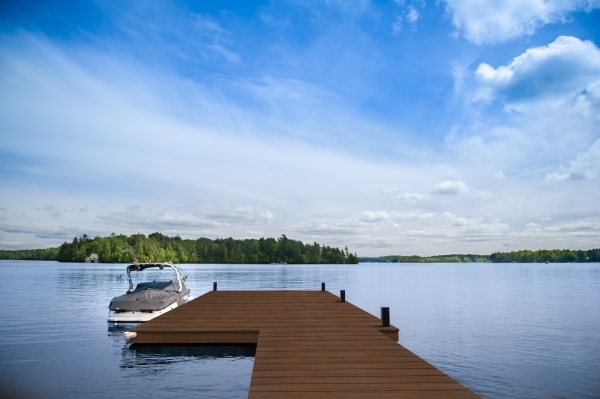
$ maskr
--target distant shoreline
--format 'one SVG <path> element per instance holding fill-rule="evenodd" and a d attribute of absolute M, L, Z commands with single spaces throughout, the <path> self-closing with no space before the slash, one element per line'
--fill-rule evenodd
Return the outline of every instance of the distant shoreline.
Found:
<path fill-rule="evenodd" d="M 456 254 L 430 256 L 406 255 L 393 255 L 377 257 L 358 257 L 345 249 L 333 248 L 315 243 L 307 244 L 282 236 L 277 240 L 270 238 L 236 240 L 231 238 L 213 240 L 205 238 L 194 240 L 183 240 L 178 237 L 168 237 L 156 232 L 147 237 L 141 234 L 128 237 L 115 235 L 104 238 L 97 237 L 92 239 L 85 236 L 70 243 L 65 242 L 62 246 L 42 249 L 12 250 L 0 250 L 0 260 L 42 260 L 68 262 L 82 262 L 93 253 L 100 252 L 97 263 L 116 263 L 166 261 L 177 263 L 209 264 L 323 264 L 390 263 L 585 263 L 600 262 L 600 248 L 587 250 L 527 250 L 507 252 L 495 252 L 490 255 Z"/>
<path fill-rule="evenodd" d="M 496 252 L 489 255 L 458 254 L 442 255 L 423 257 L 416 255 L 409 256 L 399 255 L 395 255 L 376 257 L 358 257 L 358 262 L 389 263 L 547 263 L 579 263 L 600 262 L 600 249 L 582 250 L 565 250 L 556 249 L 552 250 L 537 250 L 535 251 L 527 250 L 507 252 Z"/>

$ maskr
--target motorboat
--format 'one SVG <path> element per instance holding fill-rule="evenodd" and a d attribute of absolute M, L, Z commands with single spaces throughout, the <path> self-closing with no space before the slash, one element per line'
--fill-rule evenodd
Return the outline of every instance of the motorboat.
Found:
<path fill-rule="evenodd" d="M 127 266 L 126 270 L 129 283 L 129 288 L 125 294 L 113 298 L 109 305 L 108 322 L 145 322 L 169 311 L 193 299 L 189 290 L 184 283 L 187 278 L 183 270 L 169 262 L 161 263 L 134 263 Z M 143 270 L 148 277 L 156 278 L 152 281 L 140 282 L 134 285 L 132 274 L 135 272 L 136 280 Z M 168 280 L 160 280 L 156 277 L 164 278 L 165 269 L 174 271 L 177 278 Z"/>

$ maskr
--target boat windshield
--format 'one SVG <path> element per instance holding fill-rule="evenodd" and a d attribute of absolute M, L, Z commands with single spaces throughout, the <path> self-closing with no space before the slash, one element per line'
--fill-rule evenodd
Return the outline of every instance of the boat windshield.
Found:
<path fill-rule="evenodd" d="M 171 282 L 178 286 L 178 274 L 183 275 L 183 271 L 176 269 L 170 266 L 159 265 L 147 267 L 132 267 L 131 264 L 128 268 L 130 283 L 130 291 L 133 291 L 140 283 L 153 282 Z"/>

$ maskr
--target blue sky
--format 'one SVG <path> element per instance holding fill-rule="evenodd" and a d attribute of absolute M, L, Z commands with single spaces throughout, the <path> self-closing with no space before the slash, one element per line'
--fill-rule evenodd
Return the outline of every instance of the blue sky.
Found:
<path fill-rule="evenodd" d="M 600 3 L 595 1 L 397 1 L 199 2 L 22 2 L 0 5 L 0 248 L 28 248 L 55 245 L 80 234 L 101 235 L 159 231 L 184 237 L 253 237 L 286 235 L 303 240 L 350 247 L 360 255 L 470 253 L 543 248 L 589 249 L 600 243 Z"/>

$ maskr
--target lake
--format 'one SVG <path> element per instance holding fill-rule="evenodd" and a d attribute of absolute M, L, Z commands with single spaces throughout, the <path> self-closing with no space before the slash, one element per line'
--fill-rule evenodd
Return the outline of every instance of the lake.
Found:
<path fill-rule="evenodd" d="M 326 282 L 328 290 L 338 295 L 340 289 L 346 289 L 346 300 L 375 315 L 381 306 L 390 306 L 391 322 L 400 329 L 400 343 L 485 398 L 600 398 L 600 264 L 383 264 L 364 263 L 355 265 L 182 265 L 189 277 L 186 284 L 195 298 L 211 289 L 215 280 L 220 290 L 275 290 L 320 289 L 320 282 Z M 33 398 L 113 398 L 134 397 L 157 398 L 246 398 L 253 365 L 253 346 L 166 346 L 131 348 L 121 336 L 122 332 L 132 327 L 110 324 L 106 322 L 109 300 L 126 291 L 125 264 L 63 264 L 54 262 L 0 261 L 0 396 L 10 393 Z"/>

